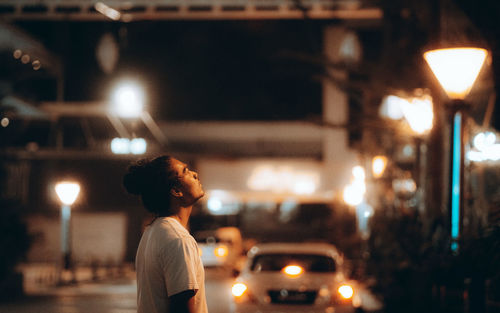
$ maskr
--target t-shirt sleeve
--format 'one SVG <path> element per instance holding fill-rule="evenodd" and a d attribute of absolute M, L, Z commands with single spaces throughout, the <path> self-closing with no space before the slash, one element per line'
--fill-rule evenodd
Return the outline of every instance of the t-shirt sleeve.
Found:
<path fill-rule="evenodd" d="M 161 255 L 163 262 L 163 273 L 168 297 L 187 290 L 198 290 L 199 286 L 196 277 L 195 264 L 194 260 L 197 255 L 193 255 L 198 252 L 193 243 L 183 238 L 174 240 L 164 247 Z"/>

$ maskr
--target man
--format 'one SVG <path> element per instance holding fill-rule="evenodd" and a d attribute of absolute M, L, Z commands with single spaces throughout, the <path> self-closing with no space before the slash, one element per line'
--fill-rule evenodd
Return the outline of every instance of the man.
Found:
<path fill-rule="evenodd" d="M 183 313 L 207 313 L 204 283 L 204 269 L 199 255 L 197 243 L 187 230 L 189 218 L 192 211 L 193 204 L 203 196 L 204 192 L 196 172 L 189 170 L 186 164 L 174 158 L 167 156 L 161 156 L 151 161 L 141 160 L 135 164 L 130 166 L 123 182 L 128 191 L 133 194 L 141 195 L 144 206 L 156 216 L 155 220 L 147 227 L 142 236 L 137 252 L 136 260 L 137 282 L 137 297 L 138 313 L 164 313 L 168 312 Z"/>

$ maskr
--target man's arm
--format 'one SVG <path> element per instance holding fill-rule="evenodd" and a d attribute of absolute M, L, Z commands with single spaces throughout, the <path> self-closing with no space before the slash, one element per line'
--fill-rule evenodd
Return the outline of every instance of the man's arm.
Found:
<path fill-rule="evenodd" d="M 170 303 L 170 312 L 181 313 L 196 313 L 194 309 L 194 296 L 198 290 L 187 290 L 182 292 L 181 292 L 169 297 Z"/>

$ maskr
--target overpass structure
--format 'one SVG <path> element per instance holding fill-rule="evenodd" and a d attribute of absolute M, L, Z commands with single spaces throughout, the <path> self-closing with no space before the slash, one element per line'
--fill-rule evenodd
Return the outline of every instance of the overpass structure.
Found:
<path fill-rule="evenodd" d="M 351 21 L 379 21 L 383 15 L 382 11 L 374 1 L 360 0 L 134 0 L 130 1 L 118 0 L 102 0 L 101 2 L 93 0 L 4 0 L 0 4 L 0 18 L 7 20 L 103 20 L 110 19 L 126 22 L 142 20 L 159 20 L 182 19 L 186 20 L 205 19 L 211 20 L 238 19 L 299 19 L 303 18 L 320 19 L 335 19 Z M 111 11 L 111 15 L 105 13 Z"/>

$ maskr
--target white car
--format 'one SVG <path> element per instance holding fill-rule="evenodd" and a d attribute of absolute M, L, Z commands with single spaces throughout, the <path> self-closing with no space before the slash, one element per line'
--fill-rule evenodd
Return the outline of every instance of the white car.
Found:
<path fill-rule="evenodd" d="M 230 269 L 238 269 L 238 262 L 242 255 L 242 238 L 239 229 L 235 227 L 223 227 L 215 230 L 203 231 L 199 232 L 194 236 L 198 243 L 199 251 L 201 256 L 202 262 L 205 267 L 224 267 Z"/>
<path fill-rule="evenodd" d="M 333 245 L 319 243 L 274 243 L 270 244 L 258 244 L 249 251 L 247 261 L 232 287 L 233 300 L 232 309 L 233 313 L 260 312 L 284 312 L 288 313 L 297 312 L 316 312 L 331 313 L 354 312 L 361 304 L 360 297 L 356 294 L 355 283 L 348 280 L 342 268 L 343 260 Z"/>

